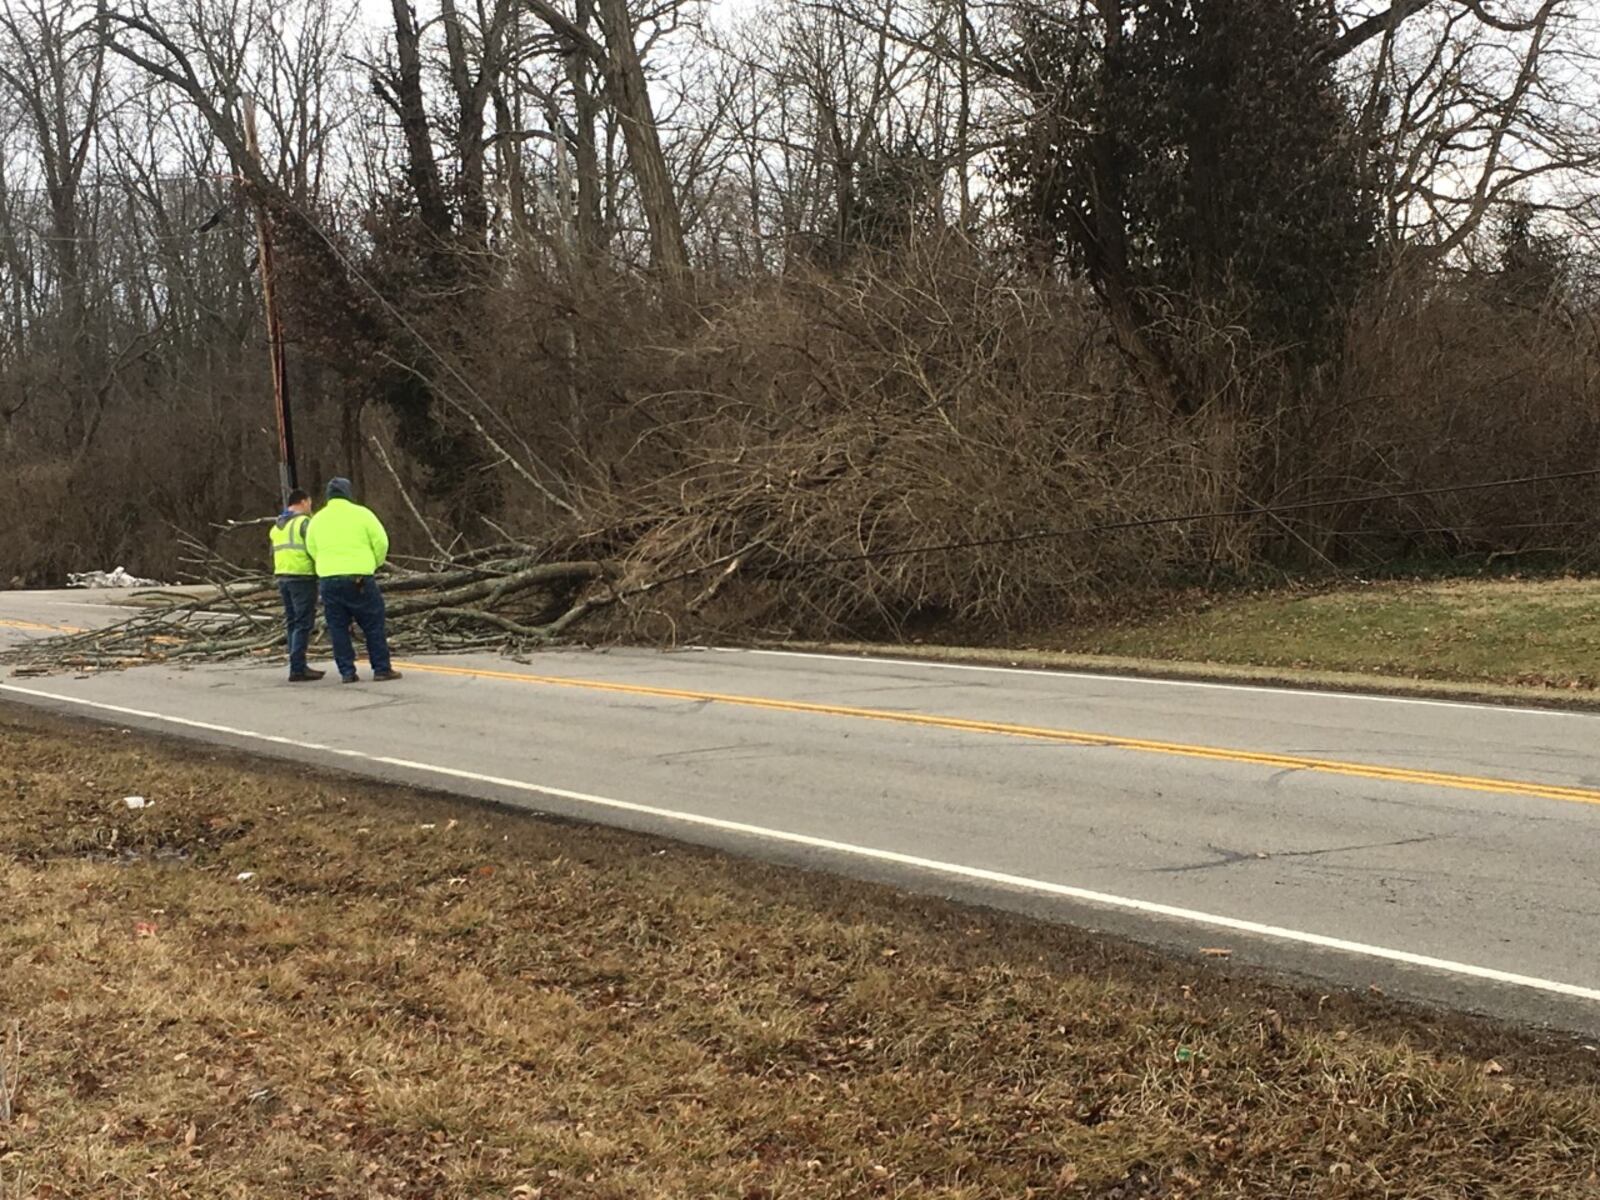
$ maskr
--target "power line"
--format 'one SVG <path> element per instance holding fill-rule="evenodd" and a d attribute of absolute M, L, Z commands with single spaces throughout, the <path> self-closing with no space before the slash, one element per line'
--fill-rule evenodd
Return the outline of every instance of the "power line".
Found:
<path fill-rule="evenodd" d="M 1553 529 L 1594 528 L 1598 519 L 1584 521 L 1576 520 L 1508 523 L 1479 522 L 1459 525 L 1401 526 L 1392 527 L 1372 526 L 1327 531 L 1333 537 L 1386 537 L 1409 536 L 1418 537 L 1431 535 L 1524 532 Z"/>

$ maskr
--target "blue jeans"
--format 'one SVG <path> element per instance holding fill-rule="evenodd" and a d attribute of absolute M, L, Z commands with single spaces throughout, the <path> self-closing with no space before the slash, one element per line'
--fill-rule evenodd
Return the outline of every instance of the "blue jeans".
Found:
<path fill-rule="evenodd" d="M 370 576 L 338 576 L 321 579 L 321 592 L 328 634 L 335 663 L 342 678 L 349 679 L 357 676 L 354 647 L 348 630 L 352 621 L 361 629 L 373 673 L 382 674 L 392 669 L 385 633 L 385 604 L 377 580 Z"/>
<path fill-rule="evenodd" d="M 307 670 L 307 653 L 310 639 L 314 630 L 318 590 L 316 577 L 310 576 L 278 576 L 277 583 L 284 609 L 290 676 L 301 674 Z"/>

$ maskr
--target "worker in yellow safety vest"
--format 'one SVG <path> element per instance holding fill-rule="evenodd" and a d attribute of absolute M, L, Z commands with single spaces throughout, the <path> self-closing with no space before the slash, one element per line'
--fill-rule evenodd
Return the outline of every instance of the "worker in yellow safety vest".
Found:
<path fill-rule="evenodd" d="M 401 674 L 392 669 L 385 631 L 385 602 L 375 574 L 386 561 L 389 543 L 386 531 L 373 511 L 353 501 L 352 484 L 346 478 L 333 478 L 327 485 L 327 503 L 311 520 L 305 539 L 319 580 L 327 630 L 337 668 L 344 683 L 359 682 L 350 630 L 352 622 L 360 627 L 375 681 L 398 680 Z"/>
<path fill-rule="evenodd" d="M 308 682 L 323 678 L 326 672 L 308 667 L 307 652 L 315 621 L 317 594 L 317 579 L 315 567 L 307 548 L 306 535 L 311 519 L 311 501 L 307 492 L 296 488 L 288 495 L 285 507 L 269 531 L 274 572 L 285 613 L 290 682 Z"/>

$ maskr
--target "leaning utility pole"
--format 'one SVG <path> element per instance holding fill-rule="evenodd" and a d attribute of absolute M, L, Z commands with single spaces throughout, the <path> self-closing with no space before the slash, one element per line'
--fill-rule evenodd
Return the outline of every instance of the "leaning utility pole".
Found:
<path fill-rule="evenodd" d="M 289 493 L 298 486 L 292 422 L 288 393 L 284 333 L 275 295 L 271 226 L 265 203 L 258 200 L 256 207 L 258 242 L 258 260 L 262 286 L 279 442 L 279 471 L 281 498 L 286 504 Z M 246 148 L 259 167 L 261 161 L 254 101 L 247 97 L 243 102 Z"/>

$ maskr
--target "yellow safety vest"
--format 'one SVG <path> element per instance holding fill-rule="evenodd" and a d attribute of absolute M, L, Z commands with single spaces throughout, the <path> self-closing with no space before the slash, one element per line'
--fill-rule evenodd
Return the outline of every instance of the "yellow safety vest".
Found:
<path fill-rule="evenodd" d="M 314 576 L 316 572 L 314 563 L 306 548 L 306 532 L 311 516 L 297 514 L 283 524 L 274 523 L 269 532 L 273 557 L 273 571 L 276 576 Z"/>

